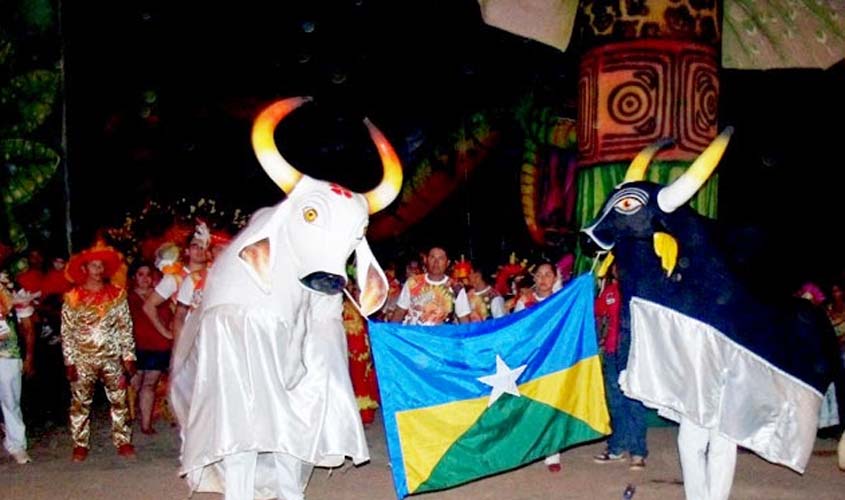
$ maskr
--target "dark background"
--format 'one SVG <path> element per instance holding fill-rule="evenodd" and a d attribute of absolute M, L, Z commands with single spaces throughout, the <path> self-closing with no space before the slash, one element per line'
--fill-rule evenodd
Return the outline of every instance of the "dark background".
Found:
<path fill-rule="evenodd" d="M 215 6 L 206 2 L 65 2 L 63 16 L 67 81 L 68 162 L 75 246 L 86 245 L 95 227 L 118 222 L 126 212 L 151 197 L 210 196 L 222 203 L 250 210 L 276 202 L 282 198 L 255 161 L 249 142 L 251 119 L 264 102 L 288 95 L 313 95 L 316 101 L 282 124 L 276 135 L 283 154 L 304 172 L 363 190 L 374 184 L 379 173 L 378 160 L 360 121 L 368 115 L 391 140 L 404 161 L 459 125 L 469 111 L 485 107 L 508 107 L 527 91 L 569 105 L 575 100 L 577 45 L 566 54 L 482 24 L 475 0 L 413 3 L 369 0 L 279 2 L 275 5 L 246 1 Z M 722 71 L 720 122 L 737 130 L 720 168 L 720 219 L 746 236 L 760 261 L 759 275 L 791 286 L 795 280 L 839 272 L 844 253 L 833 241 L 842 226 L 843 138 L 845 64 L 826 70 Z M 435 240 L 449 244 L 457 252 L 470 251 L 500 254 L 529 243 L 519 205 L 518 171 L 522 155 L 520 130 L 513 126 L 493 155 L 457 193 L 403 238 L 402 244 L 422 246 Z"/>

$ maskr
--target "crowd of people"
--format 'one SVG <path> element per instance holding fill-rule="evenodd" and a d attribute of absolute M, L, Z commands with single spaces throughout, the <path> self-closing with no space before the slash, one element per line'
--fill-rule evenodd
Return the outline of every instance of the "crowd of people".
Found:
<path fill-rule="evenodd" d="M 90 447 L 90 421 L 96 386 L 101 382 L 110 408 L 112 441 L 119 455 L 130 459 L 135 457 L 132 435 L 133 422 L 137 421 L 143 434 L 156 433 L 153 423 L 156 417 L 172 420 L 167 409 L 166 389 L 171 350 L 181 324 L 200 301 L 209 261 L 226 246 L 229 236 L 224 232 L 211 232 L 204 223 L 198 223 L 193 233 L 183 236 L 182 241 L 160 241 L 151 264 L 143 255 L 134 256 L 130 269 L 124 255 L 102 239 L 67 260 L 57 256 L 48 272 L 42 269 L 43 257 L 39 250 L 31 250 L 14 276 L 3 273 L 0 291 L 0 383 L 6 449 L 19 464 L 30 463 L 22 407 L 22 386 L 27 388 L 23 401 L 27 420 L 38 425 L 60 425 L 67 420 L 73 444 L 72 461 L 86 461 Z"/>
<path fill-rule="evenodd" d="M 102 241 L 66 260 L 58 256 L 45 272 L 41 252 L 30 251 L 27 262 L 14 276 L 3 275 L 0 299 L 0 399 L 2 403 L 5 448 L 19 464 L 30 463 L 23 419 L 58 424 L 67 419 L 73 443 L 72 461 L 85 461 L 90 447 L 91 406 L 97 382 L 102 383 L 110 407 L 112 440 L 120 456 L 133 459 L 132 429 L 135 424 L 143 434 L 154 434 L 157 419 L 175 426 L 167 407 L 167 377 L 172 347 L 187 317 L 201 303 L 204 282 L 214 258 L 225 248 L 230 236 L 199 223 L 191 234 L 159 243 L 153 256 L 136 255 L 128 269 L 124 255 Z M 569 253 L 558 261 L 517 262 L 515 256 L 492 272 L 463 259 L 453 261 L 444 247 L 434 246 L 400 266 L 394 261 L 385 266 L 389 285 L 388 299 L 374 319 L 413 325 L 439 325 L 483 321 L 522 311 L 548 298 L 572 277 L 574 257 Z M 627 398 L 620 389 L 617 378 L 625 366 L 631 341 L 620 333 L 620 308 L 624 302 L 612 267 L 601 280 L 595 305 L 596 323 L 605 379 L 607 400 L 613 429 L 605 450 L 593 459 L 598 463 L 627 462 L 632 470 L 644 469 L 646 457 L 647 409 L 638 401 Z M 344 301 L 343 322 L 347 335 L 350 374 L 364 425 L 372 424 L 379 401 L 375 368 L 371 355 L 366 321 L 348 299 Z M 835 281 L 825 292 L 817 285 L 804 287 L 797 293 L 825 309 L 839 338 L 839 355 L 845 363 L 845 286 Z M 561 471 L 559 453 L 544 459 L 549 472 Z M 21 410 L 22 382 L 39 396 L 24 397 L 26 413 Z M 836 426 L 839 421 L 822 418 L 823 425 Z"/>

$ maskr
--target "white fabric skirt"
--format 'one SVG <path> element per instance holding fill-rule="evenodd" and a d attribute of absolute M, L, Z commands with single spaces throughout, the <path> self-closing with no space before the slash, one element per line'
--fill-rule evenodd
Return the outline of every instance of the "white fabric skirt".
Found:
<path fill-rule="evenodd" d="M 348 371 L 346 338 L 340 318 L 309 319 L 307 333 L 303 342 L 302 356 L 307 372 L 294 388 L 287 390 L 282 377 L 283 367 L 300 361 L 286 358 L 290 336 L 288 327 L 278 316 L 266 310 L 235 305 L 221 305 L 202 311 L 185 328 L 198 328 L 191 351 L 173 367 L 171 398 L 182 428 L 181 474 L 186 475 L 192 491 L 223 491 L 222 458 L 229 454 L 247 451 L 284 453 L 315 466 L 340 466 L 348 455 L 357 464 L 370 460 L 367 445 Z M 260 454 L 255 485 L 272 484 L 273 478 L 260 476 L 273 473 L 263 466 Z"/>

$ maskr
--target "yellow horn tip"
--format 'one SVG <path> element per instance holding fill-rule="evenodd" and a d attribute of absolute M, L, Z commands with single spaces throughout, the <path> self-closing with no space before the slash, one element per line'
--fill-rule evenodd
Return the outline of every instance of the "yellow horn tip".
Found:
<path fill-rule="evenodd" d="M 623 184 L 625 183 L 645 180 L 647 169 L 651 161 L 658 151 L 664 147 L 671 145 L 674 141 L 669 138 L 664 138 L 644 148 L 632 161 L 623 180 Z"/>
<path fill-rule="evenodd" d="M 365 194 L 368 204 L 370 214 L 376 213 L 390 204 L 400 192 L 403 178 L 403 172 L 398 156 L 387 139 L 370 120 L 365 118 L 364 122 L 377 149 L 383 165 L 383 177 L 381 183 L 375 188 Z"/>

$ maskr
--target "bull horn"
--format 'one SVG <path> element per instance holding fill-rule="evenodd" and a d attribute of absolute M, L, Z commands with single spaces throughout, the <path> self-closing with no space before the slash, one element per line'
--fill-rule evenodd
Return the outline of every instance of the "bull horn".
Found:
<path fill-rule="evenodd" d="M 658 151 L 664 147 L 669 145 L 675 142 L 670 138 L 663 138 L 643 149 L 632 161 L 621 184 L 632 182 L 645 180 L 646 171 L 651 161 Z"/>
<path fill-rule="evenodd" d="M 374 214 L 389 205 L 396 197 L 400 191 L 402 185 L 403 171 L 397 155 L 385 136 L 366 118 L 364 121 L 377 148 L 383 165 L 383 176 L 380 184 L 368 192 L 364 194 L 367 200 L 370 214 Z"/>
<path fill-rule="evenodd" d="M 274 132 L 279 122 L 294 110 L 313 98 L 307 97 L 297 97 L 279 100 L 266 107 L 258 116 L 253 125 L 251 136 L 252 145 L 259 162 L 267 174 L 277 186 L 287 194 L 291 192 L 303 174 L 287 162 L 279 152 L 274 139 Z"/>
<path fill-rule="evenodd" d="M 726 127 L 695 160 L 683 175 L 682 175 L 671 184 L 661 189 L 657 195 L 658 206 L 665 212 L 670 213 L 687 202 L 701 187 L 708 179 L 718 164 L 728 144 L 733 131 L 733 127 Z"/>

